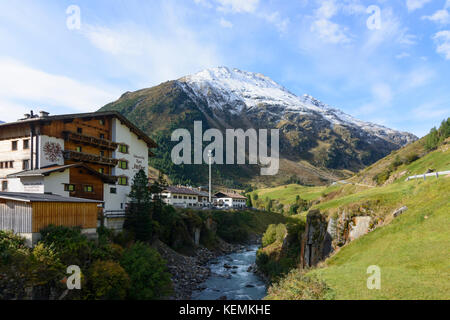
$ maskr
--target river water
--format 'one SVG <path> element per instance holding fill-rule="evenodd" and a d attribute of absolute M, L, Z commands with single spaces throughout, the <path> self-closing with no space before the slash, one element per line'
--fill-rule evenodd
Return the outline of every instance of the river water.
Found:
<path fill-rule="evenodd" d="M 254 244 L 241 251 L 220 257 L 211 262 L 208 266 L 211 270 L 211 275 L 200 287 L 207 288 L 201 291 L 195 291 L 192 295 L 192 300 L 216 300 L 225 297 L 229 300 L 261 300 L 266 294 L 266 285 L 256 274 L 247 271 L 249 267 L 255 263 L 258 246 Z M 223 265 L 227 265 L 232 268 L 227 268 Z"/>

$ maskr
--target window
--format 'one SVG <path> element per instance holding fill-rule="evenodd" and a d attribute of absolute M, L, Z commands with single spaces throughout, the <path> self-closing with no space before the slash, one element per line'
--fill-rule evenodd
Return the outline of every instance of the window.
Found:
<path fill-rule="evenodd" d="M 8 187 L 8 181 L 2 181 L 2 191 L 7 191 Z"/>
<path fill-rule="evenodd" d="M 103 125 L 105 124 L 105 120 L 104 119 L 100 119 L 99 121 L 100 125 L 104 126 Z"/>
<path fill-rule="evenodd" d="M 84 188 L 84 192 L 93 192 L 93 186 L 91 185 L 85 185 Z"/>
<path fill-rule="evenodd" d="M 178 196 L 176 195 L 173 196 L 174 199 L 178 199 Z"/>
<path fill-rule="evenodd" d="M 120 160 L 119 163 L 119 168 L 124 169 L 128 169 L 128 161 L 124 160 Z"/>
<path fill-rule="evenodd" d="M 30 160 L 23 160 L 22 167 L 23 170 L 29 170 L 30 168 Z"/>
<path fill-rule="evenodd" d="M 82 134 L 83 130 L 82 132 L 82 128 L 78 127 L 77 130 L 77 131 L 78 134 Z"/>
<path fill-rule="evenodd" d="M 82 147 L 81 146 L 77 146 L 76 149 L 76 151 L 81 153 L 82 151 Z"/>
<path fill-rule="evenodd" d="M 102 132 L 100 135 L 100 139 L 105 139 L 105 136 Z"/>
<path fill-rule="evenodd" d="M 122 176 L 123 177 L 119 177 L 118 180 L 118 184 L 121 185 L 128 185 L 128 177 Z"/>
<path fill-rule="evenodd" d="M 104 168 L 99 168 L 99 173 L 104 174 Z"/>
<path fill-rule="evenodd" d="M 9 168 L 13 168 L 14 166 L 14 161 L 9 161 Z"/>
<path fill-rule="evenodd" d="M 117 192 L 117 188 L 110 188 L 110 193 L 112 194 L 116 194 Z"/>
<path fill-rule="evenodd" d="M 64 191 L 72 192 L 75 191 L 75 185 L 73 184 L 65 184 L 64 187 Z"/>
<path fill-rule="evenodd" d="M 18 142 L 16 141 L 12 141 L 12 149 L 13 151 L 17 150 Z"/>
<path fill-rule="evenodd" d="M 119 152 L 127 154 L 128 152 L 128 146 L 123 144 L 122 144 L 120 145 L 119 146 Z"/>
<path fill-rule="evenodd" d="M 24 140 L 23 141 L 23 148 L 24 150 L 29 149 L 29 144 L 30 140 L 28 139 Z"/>

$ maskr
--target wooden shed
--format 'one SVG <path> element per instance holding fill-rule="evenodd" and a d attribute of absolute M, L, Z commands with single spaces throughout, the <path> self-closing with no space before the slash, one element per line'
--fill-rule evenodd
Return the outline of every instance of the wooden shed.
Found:
<path fill-rule="evenodd" d="M 50 194 L 28 193 L 0 192 L 0 230 L 7 231 L 11 231 L 24 237 L 29 245 L 35 244 L 40 238 L 40 230 L 49 225 L 64 226 L 73 227 L 77 226 L 82 228 L 82 232 L 88 234 L 96 234 L 97 219 L 100 201 L 70 197 L 65 197 L 58 195 Z"/>

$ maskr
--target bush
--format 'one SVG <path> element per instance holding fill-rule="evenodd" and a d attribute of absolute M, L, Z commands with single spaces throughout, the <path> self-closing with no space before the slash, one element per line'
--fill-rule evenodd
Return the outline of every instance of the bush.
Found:
<path fill-rule="evenodd" d="M 129 275 L 131 282 L 131 286 L 129 291 L 128 298 L 138 300 L 150 300 L 164 298 L 171 292 L 171 282 L 170 275 L 167 271 L 166 263 L 161 257 L 158 252 L 141 242 L 137 242 L 129 248 L 125 250 L 122 258 L 120 262 L 121 265 Z"/>
<path fill-rule="evenodd" d="M 25 239 L 16 235 L 12 232 L 0 231 L 0 263 L 4 264 L 8 263 L 12 255 L 17 251 L 25 248 Z"/>
<path fill-rule="evenodd" d="M 421 157 L 415 153 L 411 153 L 413 154 L 409 154 L 406 158 L 406 164 L 410 164 L 419 159 Z"/>
<path fill-rule="evenodd" d="M 85 235 L 81 235 L 81 228 L 75 227 L 68 227 L 50 225 L 40 231 L 42 237 L 41 240 L 46 246 L 54 249 L 59 259 L 66 265 L 77 265 L 81 268 L 87 267 L 90 263 L 91 254 L 94 243 L 90 242 Z"/>
<path fill-rule="evenodd" d="M 271 226 L 270 224 L 263 236 L 262 241 L 262 247 L 266 247 L 272 244 L 276 241 L 278 241 L 282 242 L 287 234 L 287 230 L 285 225 L 284 224 L 280 224 L 276 225 L 272 224 Z"/>
<path fill-rule="evenodd" d="M 109 261 L 96 261 L 91 267 L 88 272 L 88 278 L 89 298 L 99 300 L 121 300 L 126 298 L 127 291 L 130 287 L 130 278 L 123 268 L 117 262 Z"/>
<path fill-rule="evenodd" d="M 391 171 L 388 169 L 374 176 L 373 180 L 379 185 L 380 185 L 386 182 L 389 178 L 391 174 Z"/>

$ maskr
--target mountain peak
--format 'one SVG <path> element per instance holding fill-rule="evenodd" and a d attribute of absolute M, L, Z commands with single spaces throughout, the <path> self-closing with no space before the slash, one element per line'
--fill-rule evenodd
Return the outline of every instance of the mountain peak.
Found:
<path fill-rule="evenodd" d="M 307 94 L 300 97 L 292 93 L 282 86 L 263 74 L 244 71 L 238 69 L 222 66 L 201 71 L 192 75 L 186 76 L 178 80 L 186 90 L 193 98 L 206 103 L 209 108 L 230 112 L 232 114 L 241 114 L 245 109 L 249 110 L 266 106 L 278 108 L 277 114 L 280 122 L 290 113 L 307 116 L 314 115 L 323 117 L 328 122 L 330 127 L 337 125 L 356 128 L 382 139 L 391 140 L 390 136 L 400 136 L 401 146 L 417 139 L 414 135 L 400 132 L 372 123 L 359 120 L 336 108 L 330 106 Z"/>

